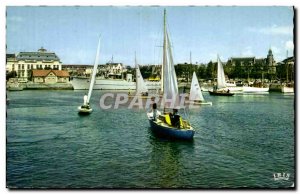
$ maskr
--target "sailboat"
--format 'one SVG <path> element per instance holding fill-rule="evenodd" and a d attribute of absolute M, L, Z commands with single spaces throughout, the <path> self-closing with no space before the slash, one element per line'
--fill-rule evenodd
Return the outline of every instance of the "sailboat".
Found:
<path fill-rule="evenodd" d="M 205 102 L 198 80 L 195 72 L 193 72 L 193 75 L 191 85 L 189 97 L 189 102 L 194 104 L 197 105 L 212 105 L 212 102 Z"/>
<path fill-rule="evenodd" d="M 170 139 L 192 140 L 195 132 L 193 128 L 188 121 L 183 119 L 178 113 L 178 106 L 176 106 L 176 102 L 178 102 L 178 98 L 175 101 L 174 97 L 178 97 L 178 87 L 177 79 L 174 66 L 171 48 L 170 42 L 166 27 L 166 10 L 164 10 L 164 36 L 163 49 L 162 82 L 163 82 L 162 86 L 163 96 L 164 110 L 161 114 L 158 110 L 157 118 L 153 116 L 155 112 L 147 113 L 148 118 L 150 125 L 151 130 L 156 136 L 163 137 Z M 167 109 L 173 109 L 173 114 L 167 112 Z M 172 99 L 172 101 L 169 100 Z"/>
<path fill-rule="evenodd" d="M 136 61 L 136 56 L 135 58 L 136 75 L 136 91 L 135 95 L 131 95 L 129 90 L 129 97 L 133 97 L 138 96 L 142 98 L 148 98 L 148 89 L 145 83 L 141 73 L 140 70 L 139 66 Z"/>
<path fill-rule="evenodd" d="M 94 66 L 89 88 L 88 95 L 85 95 L 84 97 L 84 101 L 83 105 L 79 106 L 78 109 L 78 113 L 81 114 L 90 114 L 92 112 L 92 108 L 90 107 L 89 103 L 92 93 L 95 81 L 95 79 L 97 71 L 99 57 L 100 47 L 100 36 L 99 38 L 98 45 L 96 55 Z"/>
<path fill-rule="evenodd" d="M 212 90 L 214 91 L 209 91 L 210 96 L 211 95 L 220 96 L 231 96 L 235 94 L 233 92 L 232 94 L 228 88 L 227 90 L 226 84 L 224 71 L 223 66 L 218 55 L 217 60 L 217 86 Z"/>

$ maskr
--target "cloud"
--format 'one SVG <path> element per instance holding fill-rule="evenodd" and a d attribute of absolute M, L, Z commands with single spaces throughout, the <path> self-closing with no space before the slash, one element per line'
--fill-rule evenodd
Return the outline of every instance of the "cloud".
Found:
<path fill-rule="evenodd" d="M 269 27 L 257 28 L 252 27 L 248 28 L 248 31 L 255 32 L 262 34 L 269 35 L 291 35 L 292 37 L 293 33 L 293 26 L 281 26 L 273 25 Z"/>
<path fill-rule="evenodd" d="M 251 45 L 250 47 L 249 45 L 248 48 L 247 46 L 243 52 L 242 51 L 242 56 L 254 56 L 252 49 Z"/>
<path fill-rule="evenodd" d="M 282 53 L 281 49 L 277 48 L 279 47 L 271 46 L 272 53 L 275 55 L 278 55 Z"/>
<path fill-rule="evenodd" d="M 294 45 L 293 41 L 290 40 L 286 42 L 285 45 L 285 49 L 288 50 L 293 50 L 294 49 Z"/>
<path fill-rule="evenodd" d="M 19 23 L 24 21 L 24 18 L 17 16 L 10 16 L 12 17 L 7 17 L 7 20 L 11 22 L 18 22 Z"/>

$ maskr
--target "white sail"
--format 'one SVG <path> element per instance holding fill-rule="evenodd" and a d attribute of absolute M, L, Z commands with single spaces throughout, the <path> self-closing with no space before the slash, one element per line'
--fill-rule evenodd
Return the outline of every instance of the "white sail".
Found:
<path fill-rule="evenodd" d="M 194 100 L 200 101 L 204 101 L 204 97 L 203 97 L 199 83 L 195 72 L 193 72 L 193 75 L 191 85 L 189 99 L 191 101 L 196 101 Z"/>
<path fill-rule="evenodd" d="M 91 96 L 95 81 L 95 79 L 97 71 L 99 57 L 100 47 L 100 36 L 99 38 L 98 45 L 96 55 L 94 66 L 92 74 L 91 82 L 90 83 L 88 95 L 87 99 L 87 103 L 89 103 Z"/>
<path fill-rule="evenodd" d="M 141 94 L 143 92 L 148 92 L 148 90 L 143 78 L 140 71 L 138 64 L 136 64 L 136 94 Z"/>
<path fill-rule="evenodd" d="M 174 66 L 173 59 L 170 42 L 166 27 L 166 21 L 165 16 L 166 18 L 166 13 L 164 13 L 164 35 L 163 54 L 163 81 L 163 88 L 164 102 L 169 101 L 172 99 L 177 101 L 178 93 L 178 88 L 177 79 Z M 174 102 L 173 106 L 176 106 L 177 104 L 178 103 Z M 169 108 L 173 108 L 169 106 L 171 105 L 165 105 Z"/>
<path fill-rule="evenodd" d="M 217 88 L 219 89 L 226 88 L 226 84 L 224 71 L 223 66 L 219 58 L 219 55 L 217 58 L 218 63 L 217 61 L 218 65 L 217 72 Z"/>

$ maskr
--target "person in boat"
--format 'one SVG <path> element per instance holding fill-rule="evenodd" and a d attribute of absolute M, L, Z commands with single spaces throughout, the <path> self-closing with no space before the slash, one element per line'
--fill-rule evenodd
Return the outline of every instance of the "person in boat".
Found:
<path fill-rule="evenodd" d="M 84 105 L 87 105 L 87 99 L 88 97 L 85 93 L 84 98 Z"/>
<path fill-rule="evenodd" d="M 230 90 L 228 88 L 227 93 L 230 93 Z"/>
<path fill-rule="evenodd" d="M 89 109 L 90 107 L 88 102 L 87 101 L 88 96 L 85 94 L 84 97 L 84 102 L 82 106 L 81 107 L 81 108 L 85 108 Z"/>
<path fill-rule="evenodd" d="M 141 96 L 148 96 L 148 92 L 143 92 L 142 91 Z"/>
<path fill-rule="evenodd" d="M 174 113 L 170 114 L 171 123 L 173 127 L 174 126 L 178 128 L 180 128 L 180 115 L 178 115 L 178 109 L 175 109 L 174 107 L 173 112 Z"/>
<path fill-rule="evenodd" d="M 157 105 L 155 101 L 155 97 L 153 97 L 155 96 L 151 97 L 152 105 L 153 119 L 155 122 L 156 118 L 157 110 Z"/>
<path fill-rule="evenodd" d="M 217 86 L 215 85 L 214 84 L 213 91 L 217 91 Z"/>

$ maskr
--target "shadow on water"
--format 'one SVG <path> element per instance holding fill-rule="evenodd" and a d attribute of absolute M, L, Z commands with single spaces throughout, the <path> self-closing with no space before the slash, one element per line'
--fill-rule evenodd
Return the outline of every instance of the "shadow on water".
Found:
<path fill-rule="evenodd" d="M 90 116 L 91 113 L 82 113 L 78 112 L 78 116 L 83 118 L 86 117 Z"/>

